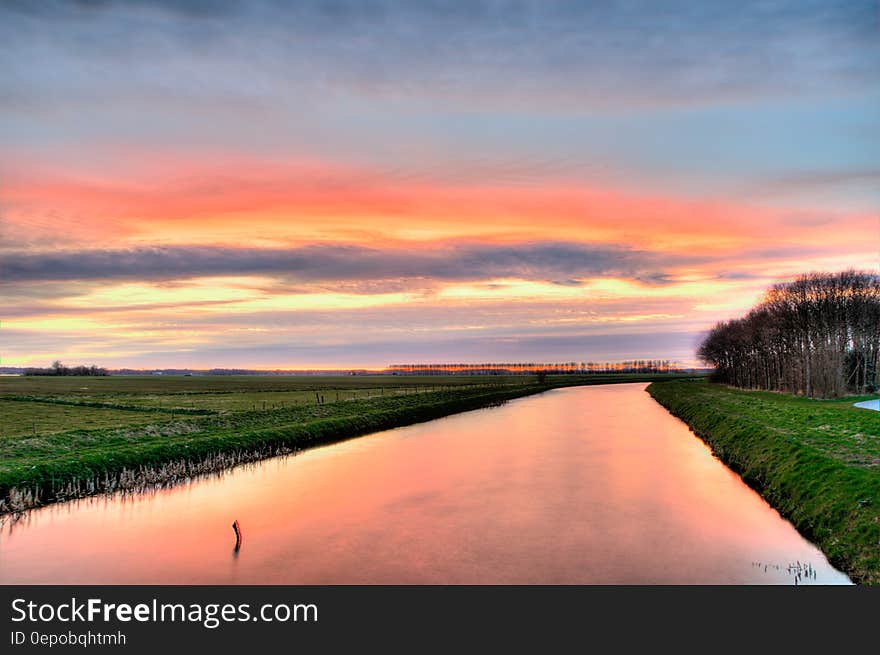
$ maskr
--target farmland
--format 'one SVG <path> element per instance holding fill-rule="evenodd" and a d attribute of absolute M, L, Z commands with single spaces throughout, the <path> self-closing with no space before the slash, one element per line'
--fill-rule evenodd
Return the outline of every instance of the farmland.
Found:
<path fill-rule="evenodd" d="M 88 430 L 129 425 L 136 425 L 156 421 L 157 417 L 154 413 L 48 402 L 40 402 L 0 399 L 0 439 L 11 437 L 43 435 L 66 431 L 72 426 Z"/>

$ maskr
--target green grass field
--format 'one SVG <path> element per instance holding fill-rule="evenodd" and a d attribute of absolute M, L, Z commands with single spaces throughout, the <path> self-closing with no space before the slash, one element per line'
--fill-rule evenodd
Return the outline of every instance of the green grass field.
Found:
<path fill-rule="evenodd" d="M 0 403 L 4 412 L 0 437 L 0 513 L 63 498 L 132 486 L 146 479 L 160 482 L 311 445 L 481 407 L 553 387 L 669 379 L 670 375 L 616 375 L 550 376 L 542 386 L 534 376 L 204 376 L 0 377 Z"/>
<path fill-rule="evenodd" d="M 458 386 L 484 384 L 488 381 L 519 384 L 528 380 L 527 376 L 410 376 L 376 375 L 337 376 L 327 375 L 295 376 L 250 376 L 220 375 L 170 376 L 112 376 L 100 377 L 0 376 L 0 396 L 13 395 L 40 395 L 102 397 L 139 396 L 150 394 L 169 395 L 179 394 L 261 392 L 287 392 L 335 389 L 370 389 L 389 388 L 410 389 L 435 385 Z M 552 376 L 561 379 L 577 376 Z"/>
<path fill-rule="evenodd" d="M 856 408 L 851 404 L 865 398 L 851 398 L 836 400 L 813 400 L 774 393 L 738 390 L 704 381 L 674 381 L 649 385 L 649 391 L 654 398 L 686 423 L 711 446 L 716 455 L 736 471 L 804 534 L 821 548 L 833 563 L 859 582 L 880 584 L 880 412 Z"/>
<path fill-rule="evenodd" d="M 157 421 L 157 414 L 138 411 L 131 411 L 39 402 L 23 402 L 0 399 L 0 442 L 25 435 L 29 436 L 51 434 L 70 430 L 72 425 L 82 429 L 97 429 L 140 424 Z"/>
<path fill-rule="evenodd" d="M 37 403 L 33 407 L 37 414 L 48 403 L 104 409 L 143 410 L 165 413 L 203 413 L 274 410 L 306 405 L 420 393 L 456 388 L 484 388 L 488 386 L 517 386 L 535 382 L 535 376 L 375 376 L 119 376 L 97 377 L 0 377 L 0 400 L 8 399 Z M 584 376 L 566 375 L 551 376 L 548 381 L 552 386 L 654 380 L 658 375 L 638 374 L 609 374 Z M 15 419 L 2 434 L 23 434 L 33 427 L 27 412 L 19 406 Z M 84 427 L 73 413 L 68 412 L 67 430 Z M 64 428 L 63 422 L 46 428 L 54 431 Z M 105 425 L 124 425 L 126 420 L 120 415 L 120 420 Z M 133 419 L 132 424 L 144 421 Z"/>
<path fill-rule="evenodd" d="M 482 388 L 488 384 L 517 385 L 533 382 L 534 378 L 500 376 L 491 378 L 471 376 L 428 377 L 408 376 L 188 376 L 14 377 L 0 377 L 0 399 L 4 412 L 0 422 L 0 438 L 27 435 L 44 435 L 73 430 L 139 425 L 192 415 L 250 411 L 270 411 L 319 404 L 421 393 L 452 388 Z"/>

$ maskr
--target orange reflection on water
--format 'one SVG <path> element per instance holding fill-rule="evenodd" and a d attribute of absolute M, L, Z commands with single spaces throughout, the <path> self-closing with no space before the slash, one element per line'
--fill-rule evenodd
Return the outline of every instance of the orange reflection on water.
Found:
<path fill-rule="evenodd" d="M 786 566 L 797 561 L 813 564 L 817 582 L 844 583 L 848 580 L 741 480 L 714 458 L 708 448 L 644 392 L 644 383 L 558 390 L 512 402 L 504 407 L 471 412 L 315 449 L 291 458 L 270 460 L 223 475 L 147 495 L 95 499 L 45 508 L 3 528 L 0 538 L 0 582 L 73 583 L 793 583 Z M 232 521 L 238 519 L 245 539 L 236 557 Z"/>

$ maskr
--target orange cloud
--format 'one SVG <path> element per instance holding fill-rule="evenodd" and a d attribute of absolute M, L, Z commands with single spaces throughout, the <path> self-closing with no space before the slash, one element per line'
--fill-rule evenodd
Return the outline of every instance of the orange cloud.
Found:
<path fill-rule="evenodd" d="M 131 153 L 114 173 L 79 175 L 26 166 L 8 174 L 4 189 L 7 229 L 14 235 L 28 233 L 34 238 L 57 238 L 60 225 L 68 239 L 93 242 L 97 247 L 139 244 L 209 244 L 288 245 L 332 241 L 387 245 L 406 241 L 410 247 L 430 247 L 438 240 L 472 239 L 512 242 L 540 238 L 584 242 L 613 242 L 660 251 L 700 250 L 717 254 L 763 243 L 832 247 L 859 242 L 859 235 L 874 227 L 874 216 L 825 212 L 819 215 L 808 208 L 764 206 L 727 198 L 707 199 L 641 193 L 634 189 L 606 188 L 563 178 L 532 185 L 499 185 L 478 180 L 468 183 L 431 182 L 332 162 L 310 161 L 279 162 L 231 156 L 214 161 L 205 158 L 141 156 Z"/>

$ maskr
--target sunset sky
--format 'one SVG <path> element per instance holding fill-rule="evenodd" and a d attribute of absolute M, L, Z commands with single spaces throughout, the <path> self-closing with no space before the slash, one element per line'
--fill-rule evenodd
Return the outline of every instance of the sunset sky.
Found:
<path fill-rule="evenodd" d="M 374 367 L 413 361 L 583 361 L 659 357 L 692 364 L 701 333 L 717 320 L 741 314 L 770 283 L 810 270 L 880 269 L 880 18 L 877 1 L 703 2 L 201 2 L 5 2 L 0 5 L 0 268 L 3 298 L 0 352 L 3 366 L 48 366 L 52 360 L 117 367 Z"/>

